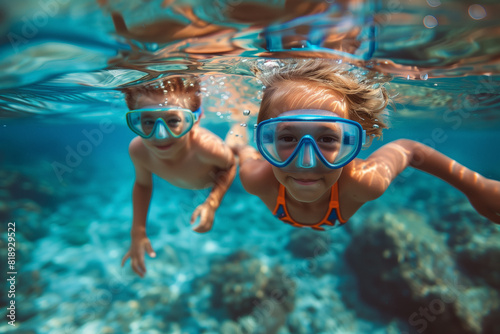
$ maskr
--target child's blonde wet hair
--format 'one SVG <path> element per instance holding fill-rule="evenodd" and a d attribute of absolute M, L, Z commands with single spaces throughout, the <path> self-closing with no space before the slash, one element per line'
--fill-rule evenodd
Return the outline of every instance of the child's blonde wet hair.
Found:
<path fill-rule="evenodd" d="M 335 62 L 319 59 L 304 60 L 278 61 L 280 65 L 262 69 L 255 70 L 257 76 L 262 82 L 265 87 L 258 117 L 258 123 L 269 118 L 270 108 L 275 99 L 280 97 L 276 93 L 284 83 L 313 83 L 337 96 L 341 96 L 347 104 L 349 119 L 360 123 L 369 137 L 380 137 L 383 129 L 388 127 L 385 119 L 387 115 L 386 107 L 391 102 L 387 92 L 382 83 L 388 81 L 388 77 L 372 75 L 358 77 L 351 71 Z"/>
<path fill-rule="evenodd" d="M 121 91 L 125 94 L 125 98 L 127 105 L 130 110 L 137 109 L 140 107 L 140 98 L 145 97 L 150 98 L 165 104 L 183 107 L 195 111 L 201 106 L 200 81 L 198 77 L 193 75 L 187 76 L 170 76 L 145 85 L 126 88 Z"/>

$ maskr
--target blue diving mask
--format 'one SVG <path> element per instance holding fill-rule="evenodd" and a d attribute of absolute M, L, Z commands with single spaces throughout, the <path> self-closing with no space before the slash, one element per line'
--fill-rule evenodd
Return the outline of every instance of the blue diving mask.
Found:
<path fill-rule="evenodd" d="M 257 148 L 266 160 L 273 165 L 280 168 L 290 165 L 295 159 L 295 166 L 301 168 L 315 168 L 318 159 L 327 167 L 331 169 L 341 168 L 353 160 L 358 154 L 365 142 L 366 133 L 360 124 L 354 121 L 338 117 L 322 115 L 303 115 L 285 116 L 270 119 L 263 121 L 257 125 L 255 136 Z"/>
<path fill-rule="evenodd" d="M 194 111 L 188 109 L 177 107 L 166 107 L 168 108 L 149 109 L 151 108 L 139 109 L 130 111 L 126 115 L 127 124 L 132 131 L 143 138 L 149 139 L 154 136 L 158 139 L 165 139 L 170 137 L 177 138 L 181 137 L 191 130 L 191 129 L 201 116 L 201 107 Z"/>

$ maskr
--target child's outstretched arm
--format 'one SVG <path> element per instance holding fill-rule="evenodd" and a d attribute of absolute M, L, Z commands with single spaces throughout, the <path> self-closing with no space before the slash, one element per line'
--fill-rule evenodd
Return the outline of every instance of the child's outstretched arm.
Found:
<path fill-rule="evenodd" d="M 130 155 L 135 167 L 136 174 L 136 178 L 133 189 L 133 219 L 131 233 L 131 245 L 129 249 L 122 259 L 122 267 L 130 257 L 132 269 L 142 278 L 146 272 L 145 259 L 145 253 L 154 258 L 156 255 L 146 234 L 146 220 L 152 192 L 152 176 L 150 172 L 142 166 L 141 155 L 137 147 L 142 144 L 139 140 L 135 140 L 130 144 L 129 151 Z"/>
<path fill-rule="evenodd" d="M 213 186 L 209 195 L 205 201 L 196 208 L 191 217 L 191 224 L 194 224 L 197 218 L 200 217 L 199 223 L 193 230 L 200 233 L 208 232 L 212 228 L 215 212 L 220 205 L 223 197 L 232 183 L 236 174 L 236 168 L 234 155 L 230 148 L 226 145 L 218 138 L 214 138 L 214 134 L 201 139 L 206 150 L 203 158 L 207 164 L 213 165 L 218 169 L 213 176 Z"/>
<path fill-rule="evenodd" d="M 356 161 L 351 170 L 351 175 L 372 189 L 372 193 L 382 194 L 399 173 L 409 166 L 419 169 L 444 180 L 465 194 L 475 209 L 482 215 L 496 223 L 500 223 L 500 182 L 486 178 L 433 149 L 421 143 L 405 139 L 401 139 L 388 144 L 379 149 L 364 161 Z"/>

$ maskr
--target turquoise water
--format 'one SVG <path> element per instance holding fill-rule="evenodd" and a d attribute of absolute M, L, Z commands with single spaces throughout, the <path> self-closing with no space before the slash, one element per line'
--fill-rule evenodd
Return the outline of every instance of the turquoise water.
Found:
<path fill-rule="evenodd" d="M 292 57 L 323 57 L 354 66 L 362 72 L 376 69 L 393 77 L 388 86 L 398 110 L 390 112 L 391 128 L 385 131 L 383 139 L 361 153 L 362 158 L 389 141 L 404 137 L 424 142 L 487 177 L 500 180 L 498 145 L 500 141 L 498 4 L 494 1 L 475 3 L 462 1 L 329 1 L 303 2 L 230 0 L 209 2 L 185 1 L 94 1 L 46 0 L 17 2 L 0 1 L 0 198 L 2 279 L 0 332 L 19 333 L 332 333 L 500 333 L 499 227 L 476 213 L 463 194 L 438 179 L 410 168 L 401 174 L 382 197 L 362 207 L 345 227 L 325 234 L 296 229 L 275 220 L 259 199 L 246 193 L 237 178 L 217 211 L 213 230 L 203 235 L 192 232 L 188 223 L 192 210 L 206 198 L 208 191 L 182 190 L 157 178 L 148 220 L 148 233 L 158 257 L 147 260 L 147 276 L 141 279 L 119 262 L 129 247 L 132 211 L 131 195 L 134 173 L 126 148 L 133 137 L 124 120 L 126 108 L 120 88 L 152 81 L 171 74 L 196 73 L 202 77 L 204 117 L 201 124 L 223 138 L 234 122 L 254 126 L 263 87 L 252 75 L 251 66 L 262 66 L 272 59 Z M 15 263 L 9 265 L 8 232 L 15 222 Z"/>

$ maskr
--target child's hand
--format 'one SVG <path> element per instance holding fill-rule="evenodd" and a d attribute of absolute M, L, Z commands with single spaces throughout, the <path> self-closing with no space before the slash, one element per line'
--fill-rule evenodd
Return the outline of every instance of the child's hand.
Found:
<path fill-rule="evenodd" d="M 500 182 L 479 176 L 475 187 L 466 194 L 471 204 L 477 211 L 479 213 L 495 223 L 500 224 Z"/>
<path fill-rule="evenodd" d="M 214 208 L 209 202 L 204 202 L 197 207 L 193 213 L 191 219 L 190 224 L 194 224 L 197 218 L 200 217 L 199 223 L 193 230 L 199 233 L 204 233 L 209 231 L 212 227 L 216 208 Z"/>
<path fill-rule="evenodd" d="M 132 243 L 130 248 L 123 258 L 121 263 L 122 268 L 129 257 L 131 260 L 131 265 L 133 270 L 142 278 L 146 272 L 145 259 L 145 253 L 146 251 L 151 258 L 157 257 L 153 249 L 149 240 L 146 235 L 142 235 L 137 237 L 132 237 Z"/>

